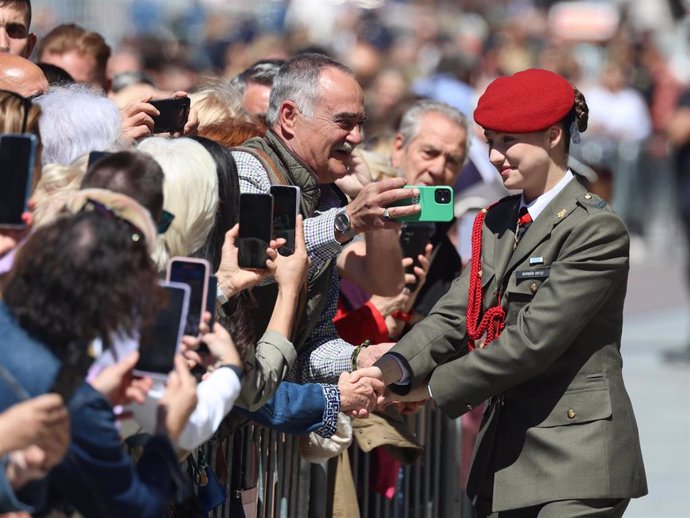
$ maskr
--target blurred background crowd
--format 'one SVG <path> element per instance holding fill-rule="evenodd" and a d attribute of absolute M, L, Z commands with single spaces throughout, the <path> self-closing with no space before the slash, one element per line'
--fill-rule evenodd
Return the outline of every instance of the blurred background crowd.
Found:
<path fill-rule="evenodd" d="M 493 77 L 531 67 L 551 68 L 573 81 L 586 95 L 593 115 L 585 143 L 574 150 L 575 157 L 599 174 L 593 190 L 613 203 L 633 234 L 632 259 L 641 261 L 651 252 L 675 253 L 683 248 L 673 246 L 679 227 L 673 223 L 676 206 L 674 173 L 679 165 L 673 161 L 671 144 L 685 145 L 677 130 L 668 141 L 674 112 L 690 79 L 690 18 L 685 0 L 552 1 L 548 0 L 265 0 L 250 2 L 210 0 L 36 0 L 32 28 L 39 37 L 61 22 L 76 22 L 103 35 L 113 51 L 106 70 L 111 80 L 126 72 L 143 71 L 163 91 L 191 91 L 208 76 L 231 78 L 260 59 L 285 58 L 305 49 L 321 49 L 352 68 L 365 90 L 368 120 L 365 130 L 368 141 L 394 131 L 408 100 L 416 95 L 437 98 L 471 115 L 476 98 Z"/>

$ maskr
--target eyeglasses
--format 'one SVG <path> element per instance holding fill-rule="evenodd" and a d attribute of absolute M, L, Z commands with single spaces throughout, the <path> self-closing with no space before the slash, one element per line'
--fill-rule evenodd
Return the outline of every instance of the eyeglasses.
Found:
<path fill-rule="evenodd" d="M 161 215 L 157 222 L 157 228 L 158 234 L 162 234 L 166 232 L 170 226 L 175 217 L 175 215 L 163 209 Z"/>
<path fill-rule="evenodd" d="M 29 115 L 30 111 L 33 106 L 33 100 L 36 96 L 29 98 L 25 97 L 22 95 L 12 91 L 0 89 L 0 94 L 7 94 L 11 96 L 16 98 L 21 101 L 23 108 L 23 116 L 21 129 L 19 133 L 26 133 Z"/>

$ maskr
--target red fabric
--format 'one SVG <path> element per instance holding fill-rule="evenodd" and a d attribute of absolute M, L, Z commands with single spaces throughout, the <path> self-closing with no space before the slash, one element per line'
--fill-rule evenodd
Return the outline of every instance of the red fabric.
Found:
<path fill-rule="evenodd" d="M 376 461 L 372 463 L 371 484 L 371 488 L 389 500 L 392 500 L 395 494 L 400 468 L 400 462 L 387 452 L 384 447 L 379 447 L 372 450 Z"/>
<path fill-rule="evenodd" d="M 543 130 L 563 119 L 573 107 L 575 100 L 575 92 L 573 86 L 563 77 L 555 73 L 541 69 L 528 69 L 506 77 L 501 77 L 494 80 L 479 99 L 477 107 L 474 112 L 474 120 L 483 128 L 505 133 L 527 133 Z"/>
<path fill-rule="evenodd" d="M 333 320 L 340 337 L 352 344 L 358 345 L 367 339 L 374 344 L 390 341 L 387 327 L 383 316 L 370 301 L 366 303 L 358 309 L 353 311 L 348 308 L 341 295 L 338 300 L 338 310 Z"/>
<path fill-rule="evenodd" d="M 520 210 L 518 221 L 518 225 L 521 226 L 527 225 L 531 224 L 533 220 L 532 220 L 531 216 L 528 211 L 527 207 L 523 206 Z"/>

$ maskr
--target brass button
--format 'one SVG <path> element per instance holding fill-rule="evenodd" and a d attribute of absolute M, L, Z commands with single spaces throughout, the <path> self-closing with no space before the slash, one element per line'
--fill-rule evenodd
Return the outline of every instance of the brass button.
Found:
<path fill-rule="evenodd" d="M 570 419 L 572 419 L 576 417 L 576 413 L 574 409 L 570 408 L 567 412 L 567 417 Z"/>
<path fill-rule="evenodd" d="M 532 294 L 535 294 L 537 291 L 539 287 L 539 284 L 536 282 L 532 282 L 529 287 L 530 290 Z"/>
<path fill-rule="evenodd" d="M 584 196 L 584 198 L 589 200 L 590 198 L 591 200 L 592 196 L 590 193 L 586 193 Z"/>

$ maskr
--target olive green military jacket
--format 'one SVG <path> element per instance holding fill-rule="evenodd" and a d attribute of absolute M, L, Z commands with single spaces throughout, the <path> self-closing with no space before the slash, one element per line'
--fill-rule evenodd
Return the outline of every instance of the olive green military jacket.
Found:
<path fill-rule="evenodd" d="M 506 312 L 505 326 L 499 338 L 486 347 L 467 352 L 466 321 L 469 267 L 424 320 L 418 324 L 392 349 L 408 366 L 413 386 L 428 380 L 433 399 L 448 416 L 456 417 L 489 399 L 477 440 L 467 490 L 474 501 L 479 493 L 493 495 L 493 512 L 514 509 L 562 499 L 623 498 L 642 496 L 648 492 L 634 413 L 622 379 L 621 339 L 623 310 L 629 266 L 629 236 L 623 223 L 599 197 L 589 194 L 576 179 L 568 183 L 536 219 L 513 251 L 520 196 L 506 198 L 488 210 L 483 227 L 481 259 L 483 311 L 499 302 Z"/>

